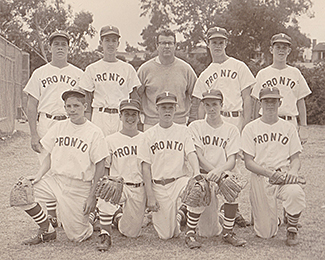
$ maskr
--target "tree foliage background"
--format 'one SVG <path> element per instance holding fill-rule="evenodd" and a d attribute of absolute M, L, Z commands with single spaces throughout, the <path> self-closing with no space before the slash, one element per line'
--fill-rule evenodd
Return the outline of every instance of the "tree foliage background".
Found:
<path fill-rule="evenodd" d="M 66 5 L 64 0 L 0 0 L 0 35 L 30 54 L 31 71 L 49 61 L 51 56 L 48 50 L 47 38 L 57 29 L 62 30 L 66 30 L 71 36 L 69 62 L 83 69 L 93 60 L 99 59 L 100 55 L 95 52 L 91 52 L 87 51 L 88 44 L 85 35 L 92 37 L 95 35 L 96 31 L 92 25 L 93 19 L 93 15 L 89 12 L 82 11 L 78 13 L 74 13 L 70 5 Z"/>
<path fill-rule="evenodd" d="M 153 37 L 159 29 L 168 28 L 176 31 L 182 36 L 178 48 L 187 52 L 200 45 L 204 44 L 205 34 L 210 27 L 217 26 L 226 28 L 230 34 L 227 49 L 228 54 L 247 63 L 256 62 L 262 64 L 263 62 L 270 63 L 271 57 L 269 52 L 270 38 L 276 33 L 283 32 L 291 36 L 293 40 L 293 50 L 288 61 L 295 61 L 299 59 L 299 54 L 305 47 L 310 47 L 311 41 L 305 34 L 301 33 L 297 18 L 302 14 L 306 14 L 312 17 L 313 13 L 311 12 L 312 0 L 140 0 L 142 12 L 141 16 L 150 16 L 150 24 L 143 29 L 141 34 L 144 41 L 139 44 L 149 51 L 155 50 L 155 45 Z"/>

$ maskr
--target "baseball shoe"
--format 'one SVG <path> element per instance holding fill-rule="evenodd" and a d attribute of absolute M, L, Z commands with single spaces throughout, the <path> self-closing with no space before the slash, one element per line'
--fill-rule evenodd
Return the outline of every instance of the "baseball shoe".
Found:
<path fill-rule="evenodd" d="M 56 217 L 49 215 L 48 214 L 48 219 L 51 224 L 53 227 L 53 228 L 57 228 L 58 226 L 58 224 L 57 217 Z"/>
<path fill-rule="evenodd" d="M 235 224 L 236 224 L 240 227 L 245 227 L 249 225 L 249 224 L 240 213 L 237 209 L 235 220 Z"/>
<path fill-rule="evenodd" d="M 293 227 L 289 227 L 288 229 L 287 227 L 287 231 L 286 235 L 287 237 L 286 241 L 286 245 L 290 246 L 294 246 L 298 244 L 299 244 L 298 237 L 298 232 L 297 228 Z"/>
<path fill-rule="evenodd" d="M 39 230 L 37 235 L 33 237 L 30 239 L 23 241 L 23 244 L 26 245 L 36 245 L 44 242 L 48 242 L 52 240 L 55 240 L 57 235 L 55 229 L 54 231 L 50 233 L 43 230 Z"/>
<path fill-rule="evenodd" d="M 191 235 L 186 235 L 185 238 L 185 242 L 187 246 L 191 249 L 199 248 L 201 247 L 201 243 L 197 241 L 196 236 L 195 238 L 195 234 L 189 234 Z"/>
<path fill-rule="evenodd" d="M 246 243 L 246 241 L 245 240 L 238 237 L 237 236 L 234 232 L 228 232 L 230 233 L 223 234 L 223 241 L 224 241 L 231 244 L 232 245 L 236 247 L 240 246 L 244 246 Z"/>
<path fill-rule="evenodd" d="M 111 238 L 111 236 L 107 234 L 103 233 L 105 234 L 100 234 L 99 236 L 99 240 L 100 240 L 98 244 L 97 245 L 97 250 L 99 251 L 103 251 L 101 252 L 107 251 L 110 247 L 112 243 Z"/>

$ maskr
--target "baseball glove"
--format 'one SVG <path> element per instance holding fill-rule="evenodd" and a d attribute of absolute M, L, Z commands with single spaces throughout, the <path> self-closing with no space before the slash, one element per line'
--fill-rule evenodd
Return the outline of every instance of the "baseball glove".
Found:
<path fill-rule="evenodd" d="M 304 177 L 300 176 L 293 175 L 281 170 L 282 169 L 277 169 L 272 175 L 269 179 L 269 183 L 275 185 L 294 184 L 298 184 L 298 183 L 302 184 L 306 184 Z"/>
<path fill-rule="evenodd" d="M 32 181 L 27 179 L 23 177 L 20 177 L 16 183 L 14 185 L 11 190 L 10 195 L 10 206 L 22 206 L 29 205 L 35 202 L 34 191 L 32 183 Z"/>
<path fill-rule="evenodd" d="M 182 202 L 187 205 L 193 207 L 207 206 L 210 204 L 211 200 L 211 190 L 209 181 L 203 176 L 201 175 L 197 175 L 194 177 L 190 178 L 185 189 L 182 194 L 181 197 Z"/>
<path fill-rule="evenodd" d="M 218 189 L 218 193 L 223 195 L 226 201 L 229 202 L 234 202 L 237 198 L 242 189 L 246 186 L 247 182 L 247 181 L 240 177 L 230 172 L 228 173 L 223 173 L 217 182 L 219 188 Z"/>
<path fill-rule="evenodd" d="M 99 181 L 98 181 L 96 189 L 96 197 L 103 199 L 107 202 L 109 201 L 113 204 L 118 204 L 121 198 L 123 190 L 123 184 L 124 182 L 122 177 L 103 176 Z"/>

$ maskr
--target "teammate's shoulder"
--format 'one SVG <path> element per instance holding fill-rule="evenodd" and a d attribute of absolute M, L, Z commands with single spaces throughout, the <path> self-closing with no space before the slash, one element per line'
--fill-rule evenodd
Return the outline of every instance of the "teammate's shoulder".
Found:
<path fill-rule="evenodd" d="M 152 66 L 152 64 L 156 63 L 155 61 L 156 57 L 152 58 L 148 60 L 142 64 L 141 65 L 138 70 L 138 71 L 146 69 L 148 67 Z"/>

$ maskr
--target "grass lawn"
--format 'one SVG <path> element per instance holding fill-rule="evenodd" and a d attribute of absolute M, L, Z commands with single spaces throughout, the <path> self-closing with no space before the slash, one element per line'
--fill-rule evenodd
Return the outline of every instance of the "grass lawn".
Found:
<path fill-rule="evenodd" d="M 309 141 L 304 146 L 304 150 L 301 156 L 302 162 L 301 175 L 305 176 L 307 183 L 305 189 L 307 201 L 307 207 L 300 220 L 302 227 L 299 231 L 300 244 L 295 247 L 286 247 L 285 242 L 285 226 L 281 226 L 277 236 L 268 240 L 261 239 L 255 236 L 253 227 L 242 228 L 236 227 L 235 232 L 240 236 L 247 240 L 247 246 L 240 248 L 236 248 L 223 242 L 221 237 L 205 238 L 200 238 L 203 245 L 199 250 L 190 250 L 185 246 L 183 233 L 179 238 L 175 238 L 165 241 L 159 240 L 151 224 L 144 228 L 141 236 L 135 239 L 127 238 L 119 234 L 117 230 L 113 230 L 113 245 L 108 252 L 97 252 L 95 247 L 98 233 L 94 233 L 90 239 L 81 243 L 73 243 L 68 240 L 62 228 L 58 228 L 58 237 L 56 241 L 35 246 L 29 246 L 21 245 L 21 241 L 28 238 L 37 232 L 37 226 L 22 210 L 9 207 L 9 195 L 11 187 L 20 176 L 25 176 L 35 174 L 39 164 L 36 154 L 30 149 L 30 137 L 27 131 L 18 131 L 10 138 L 0 141 L 0 210 L 1 214 L 0 223 L 0 260 L 15 259 L 129 259 L 320 259 L 325 259 L 325 223 L 324 219 L 325 209 L 325 177 L 324 173 L 325 157 L 325 126 L 309 126 Z M 242 193 L 240 200 L 240 209 L 246 219 L 249 219 L 250 209 L 248 196 L 249 190 L 249 184 Z M 243 174 L 250 175 L 246 170 L 242 170 Z M 279 215 L 281 212 L 281 203 L 279 203 Z"/>

